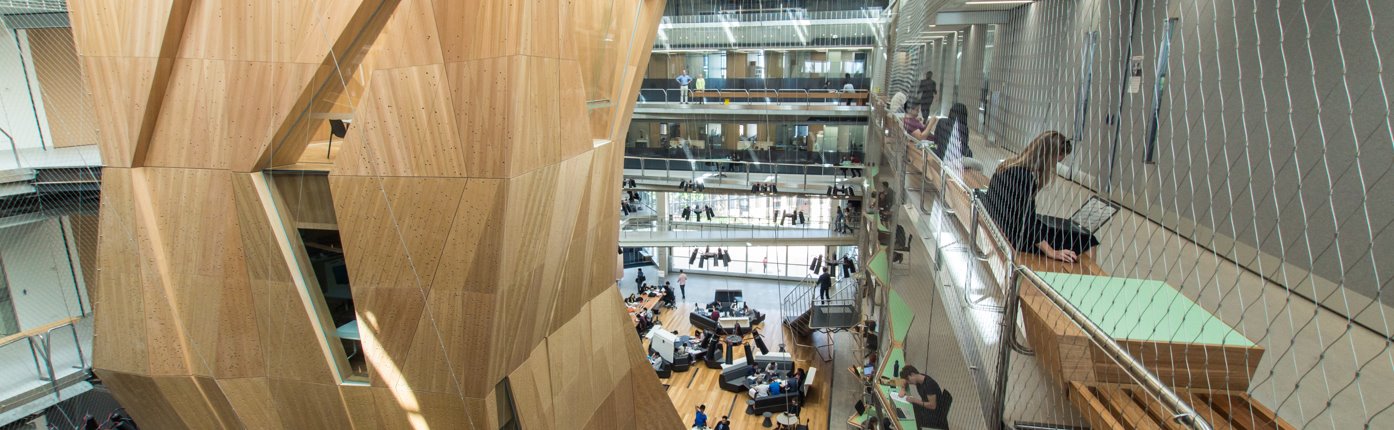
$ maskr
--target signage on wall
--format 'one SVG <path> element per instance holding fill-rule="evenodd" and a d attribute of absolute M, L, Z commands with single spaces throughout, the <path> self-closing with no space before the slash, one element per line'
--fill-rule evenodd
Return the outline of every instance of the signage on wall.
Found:
<path fill-rule="evenodd" d="M 1141 91 L 1143 67 L 1142 66 L 1143 56 L 1135 56 L 1131 58 L 1129 67 L 1128 84 L 1128 93 L 1133 94 Z"/>

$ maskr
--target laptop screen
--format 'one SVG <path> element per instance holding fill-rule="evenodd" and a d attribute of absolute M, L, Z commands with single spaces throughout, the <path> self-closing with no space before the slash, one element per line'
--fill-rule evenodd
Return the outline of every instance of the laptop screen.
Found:
<path fill-rule="evenodd" d="M 1117 213 L 1118 207 L 1096 196 L 1092 196 L 1089 200 L 1084 203 L 1070 218 L 1074 223 L 1089 232 L 1094 233 Z"/>

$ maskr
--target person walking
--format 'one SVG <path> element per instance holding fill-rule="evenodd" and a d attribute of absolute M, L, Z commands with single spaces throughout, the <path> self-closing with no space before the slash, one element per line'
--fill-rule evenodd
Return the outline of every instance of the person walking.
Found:
<path fill-rule="evenodd" d="M 819 289 L 819 293 L 822 300 L 827 301 L 830 297 L 830 291 L 832 283 L 832 275 L 831 270 L 823 271 L 823 272 L 819 277 L 817 281 L 817 285 Z"/>
<path fill-rule="evenodd" d="M 705 412 L 705 404 L 697 406 L 693 427 L 698 428 L 706 428 L 707 424 L 707 416 Z"/>
<path fill-rule="evenodd" d="M 680 75 L 675 78 L 680 88 L 680 104 L 688 104 L 689 98 L 689 85 L 693 80 L 693 78 L 687 74 L 687 70 L 683 69 Z"/>
<path fill-rule="evenodd" d="M 680 269 L 680 273 L 677 279 L 679 284 L 681 294 L 683 299 L 686 300 L 685 289 L 688 278 L 684 271 Z"/>
<path fill-rule="evenodd" d="M 927 71 L 924 79 L 919 82 L 919 102 L 921 110 L 927 115 L 929 114 L 931 105 L 938 94 L 937 84 L 932 78 L 933 74 L 932 71 Z"/>
<path fill-rule="evenodd" d="M 636 282 L 636 286 L 642 287 L 646 281 L 646 277 L 643 272 L 642 268 L 637 269 Z"/>

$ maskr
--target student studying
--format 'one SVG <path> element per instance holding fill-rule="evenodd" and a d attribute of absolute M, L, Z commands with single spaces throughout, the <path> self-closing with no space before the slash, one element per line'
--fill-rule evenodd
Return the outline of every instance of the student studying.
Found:
<path fill-rule="evenodd" d="M 1080 255 L 1100 243 L 1090 230 L 1074 228 L 1039 215 L 1036 210 L 1035 195 L 1054 179 L 1056 165 L 1072 152 L 1072 142 L 1058 131 L 1048 131 L 1040 134 L 1019 154 L 1002 162 L 992 177 L 983 202 L 988 214 L 1001 229 L 1004 235 L 1017 250 L 1041 254 L 1053 259 L 1070 263 L 1076 262 Z"/>

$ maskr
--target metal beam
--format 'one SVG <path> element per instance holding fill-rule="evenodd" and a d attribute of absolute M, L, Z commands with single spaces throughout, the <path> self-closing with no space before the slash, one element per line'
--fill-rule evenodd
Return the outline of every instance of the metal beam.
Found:
<path fill-rule="evenodd" d="M 961 12 L 939 12 L 935 15 L 933 24 L 938 25 L 962 25 L 985 24 L 1002 24 L 1007 23 L 1010 17 L 1009 11 L 963 11 Z"/>

